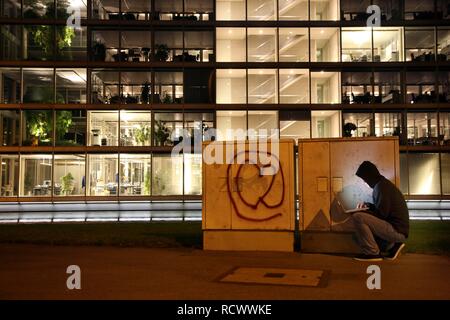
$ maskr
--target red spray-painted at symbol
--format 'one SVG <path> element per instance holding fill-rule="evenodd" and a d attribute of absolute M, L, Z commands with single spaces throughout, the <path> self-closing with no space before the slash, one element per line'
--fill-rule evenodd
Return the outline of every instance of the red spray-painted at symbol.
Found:
<path fill-rule="evenodd" d="M 283 170 L 278 157 L 274 155 L 269 152 L 264 152 L 272 157 L 272 161 L 275 160 L 278 162 L 279 171 L 273 175 L 269 186 L 262 196 L 261 195 L 255 203 L 250 203 L 245 200 L 240 189 L 238 187 L 237 193 L 240 199 L 246 206 L 255 210 L 257 209 L 260 203 L 268 208 L 273 209 L 277 208 L 281 206 L 284 200 L 285 192 L 285 186 L 284 175 Z M 233 178 L 231 172 L 232 164 L 229 164 L 227 170 L 227 186 L 228 194 L 231 200 L 234 209 L 237 215 L 241 218 L 245 220 L 256 222 L 261 222 L 271 220 L 277 217 L 282 216 L 281 212 L 276 213 L 267 217 L 261 218 L 249 217 L 241 213 L 232 195 L 231 186 L 233 182 Z M 277 174 L 280 174 L 282 182 L 281 189 L 282 187 L 282 193 L 280 201 L 272 205 L 268 204 L 265 200 L 266 196 L 269 194 L 273 187 L 275 180 Z M 258 168 L 258 171 L 261 168 L 266 168 L 271 166 L 270 164 L 264 165 L 259 165 L 255 163 L 246 163 L 251 159 L 247 159 L 249 153 L 258 153 L 255 151 L 244 151 L 235 155 L 233 161 L 241 154 L 243 153 L 247 154 L 245 160 L 246 164 L 250 164 Z M 245 164 L 240 164 L 235 178 L 239 178 L 242 169 Z"/>

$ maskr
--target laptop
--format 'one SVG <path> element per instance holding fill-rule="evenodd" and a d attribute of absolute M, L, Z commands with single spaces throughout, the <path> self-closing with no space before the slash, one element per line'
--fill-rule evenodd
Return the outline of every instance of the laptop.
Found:
<path fill-rule="evenodd" d="M 351 209 L 349 210 L 345 208 L 339 200 L 337 200 L 337 202 L 339 206 L 344 212 L 348 214 L 352 214 L 356 212 L 366 211 L 370 208 L 367 207 Z"/>

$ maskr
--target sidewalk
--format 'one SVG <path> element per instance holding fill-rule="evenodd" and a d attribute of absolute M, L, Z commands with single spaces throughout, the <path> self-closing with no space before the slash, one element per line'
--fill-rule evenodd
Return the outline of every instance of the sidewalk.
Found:
<path fill-rule="evenodd" d="M 385 261 L 377 263 L 381 269 L 381 290 L 368 290 L 366 286 L 366 268 L 370 263 L 356 262 L 347 257 L 314 254 L 253 252 L 205 252 L 200 250 L 97 247 L 46 246 L 32 245 L 0 245 L 0 299 L 450 299 L 450 258 L 445 256 L 406 254 L 394 262 Z M 326 270 L 330 271 L 327 286 L 322 288 L 245 284 L 220 283 L 216 279 L 238 266 Z M 81 290 L 67 290 L 66 285 L 66 268 L 70 265 L 79 265 L 81 269 Z"/>

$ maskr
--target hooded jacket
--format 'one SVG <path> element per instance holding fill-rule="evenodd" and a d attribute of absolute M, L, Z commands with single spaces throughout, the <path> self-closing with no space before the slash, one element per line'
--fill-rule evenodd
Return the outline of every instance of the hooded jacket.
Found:
<path fill-rule="evenodd" d="M 369 161 L 364 161 L 359 167 L 356 173 L 356 175 L 365 181 L 373 190 L 373 203 L 365 203 L 369 208 L 369 210 L 373 215 L 390 223 L 396 231 L 402 234 L 407 238 L 409 234 L 409 212 L 403 195 L 399 189 L 390 181 L 380 174 L 376 166 Z"/>

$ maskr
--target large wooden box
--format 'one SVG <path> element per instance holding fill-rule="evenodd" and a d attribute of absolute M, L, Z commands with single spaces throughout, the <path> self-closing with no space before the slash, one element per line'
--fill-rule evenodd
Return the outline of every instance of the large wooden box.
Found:
<path fill-rule="evenodd" d="M 399 187 L 400 185 L 399 148 L 398 138 L 365 138 L 317 139 L 299 140 L 298 147 L 298 161 L 299 225 L 301 233 L 301 247 L 304 252 L 344 252 L 351 253 L 360 252 L 353 236 L 354 226 L 350 215 L 344 213 L 343 208 L 350 209 L 355 208 L 358 202 L 367 201 L 372 202 L 372 189 L 361 179 L 355 175 L 357 169 L 362 162 L 366 160 L 373 162 L 378 168 L 380 173 Z"/>
<path fill-rule="evenodd" d="M 203 242 L 205 250 L 246 250 L 293 251 L 294 243 L 295 215 L 295 169 L 294 140 L 280 140 L 278 144 L 279 148 L 279 160 L 280 168 L 275 175 L 260 175 L 259 166 L 249 163 L 250 155 L 255 152 L 248 142 L 212 142 L 203 144 L 203 179 L 202 214 Z M 205 162 L 205 152 L 208 146 L 221 150 L 224 158 L 234 158 L 234 164 L 221 163 L 209 164 Z M 245 156 L 245 162 L 241 164 L 236 164 L 237 154 Z M 273 144 L 269 143 L 267 149 L 270 153 Z M 234 155 L 230 154 L 229 149 L 233 150 Z"/>

